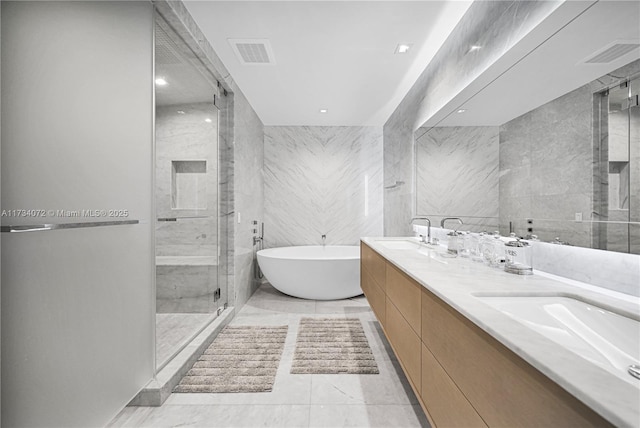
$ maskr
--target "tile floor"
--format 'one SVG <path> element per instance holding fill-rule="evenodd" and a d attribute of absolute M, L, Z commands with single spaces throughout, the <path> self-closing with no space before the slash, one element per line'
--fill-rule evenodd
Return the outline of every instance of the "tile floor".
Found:
<path fill-rule="evenodd" d="M 429 425 L 364 296 L 338 301 L 315 301 L 293 298 L 282 294 L 266 283 L 252 297 L 232 321 L 230 325 L 289 325 L 289 330 L 281 362 L 272 392 L 262 393 L 190 394 L 172 394 L 162 407 L 126 407 L 111 423 L 109 427 L 347 427 L 428 427 Z M 307 316 L 357 317 L 361 320 L 380 371 L 379 375 L 302 375 L 289 373 L 293 357 L 300 318 Z"/>
<path fill-rule="evenodd" d="M 156 357 L 157 367 L 161 368 L 178 352 L 184 347 L 185 342 L 189 342 L 215 318 L 215 314 L 185 313 L 158 313 L 156 316 Z"/>

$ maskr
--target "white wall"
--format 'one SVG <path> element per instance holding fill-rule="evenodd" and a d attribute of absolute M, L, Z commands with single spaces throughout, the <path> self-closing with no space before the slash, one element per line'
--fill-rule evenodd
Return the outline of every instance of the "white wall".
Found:
<path fill-rule="evenodd" d="M 152 208 L 153 76 L 153 8 L 150 2 L 2 2 L 2 179 L 2 205 L 3 209 L 81 210 L 86 209 L 129 210 L 128 218 L 141 221 L 136 225 L 4 234 L 2 241 L 2 383 L 6 393 L 2 397 L 2 426 L 103 426 L 153 377 L 154 364 Z M 2 225 L 102 221 L 114 218 L 67 218 L 45 211 L 46 217 L 3 216 Z"/>

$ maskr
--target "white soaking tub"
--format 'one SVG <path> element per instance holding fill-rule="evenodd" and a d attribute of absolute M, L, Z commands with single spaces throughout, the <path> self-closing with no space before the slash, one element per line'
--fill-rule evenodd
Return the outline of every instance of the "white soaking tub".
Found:
<path fill-rule="evenodd" d="M 360 246 L 294 246 L 260 250 L 257 254 L 258 263 L 267 280 L 278 290 L 291 296 L 307 299 L 322 300 L 331 300 L 342 299 L 357 296 L 363 293 L 360 287 Z"/>

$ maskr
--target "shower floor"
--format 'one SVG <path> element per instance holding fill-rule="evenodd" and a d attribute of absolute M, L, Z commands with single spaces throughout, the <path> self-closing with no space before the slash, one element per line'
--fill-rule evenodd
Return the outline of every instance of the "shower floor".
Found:
<path fill-rule="evenodd" d="M 156 316 L 156 366 L 158 371 L 165 366 L 172 358 L 216 317 L 216 313 L 208 313 L 204 314 L 200 313 L 158 313 Z"/>

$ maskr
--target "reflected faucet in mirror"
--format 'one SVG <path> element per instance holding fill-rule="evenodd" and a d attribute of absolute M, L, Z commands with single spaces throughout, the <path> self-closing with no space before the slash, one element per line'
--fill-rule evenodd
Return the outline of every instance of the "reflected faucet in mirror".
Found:
<path fill-rule="evenodd" d="M 460 225 L 463 225 L 463 220 L 457 217 L 446 217 L 442 219 L 440 223 L 442 229 L 443 228 L 444 230 L 445 222 L 449 220 L 454 220 L 458 221 Z"/>

